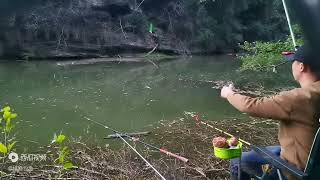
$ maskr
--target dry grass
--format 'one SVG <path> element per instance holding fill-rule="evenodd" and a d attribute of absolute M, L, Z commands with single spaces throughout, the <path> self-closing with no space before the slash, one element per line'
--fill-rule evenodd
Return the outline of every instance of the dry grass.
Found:
<path fill-rule="evenodd" d="M 161 155 L 157 152 L 142 145 L 131 142 L 146 159 L 168 179 L 229 179 L 229 161 L 221 160 L 213 156 L 213 151 L 211 141 L 213 137 L 222 135 L 214 130 L 203 125 L 196 125 L 189 116 L 177 120 L 165 122 L 166 121 L 159 122 L 159 126 L 152 131 L 151 135 L 143 138 L 144 141 L 166 148 L 172 152 L 176 153 L 189 159 L 189 163 L 184 163 L 165 155 Z M 125 145 L 121 148 L 113 150 L 109 147 L 92 146 L 81 142 L 71 142 L 70 144 L 72 151 L 72 160 L 79 168 L 72 170 L 61 170 L 61 167 L 46 165 L 44 164 L 34 168 L 32 172 L 24 172 L 7 174 L 2 176 L 3 179 L 47 179 L 49 178 L 56 179 L 60 178 L 65 179 L 158 179 L 154 172 L 131 150 Z M 214 126 L 229 132 L 256 145 L 272 145 L 277 144 L 277 124 L 269 120 L 261 120 L 253 119 L 246 121 L 235 120 L 225 120 L 212 122 L 206 121 Z"/>

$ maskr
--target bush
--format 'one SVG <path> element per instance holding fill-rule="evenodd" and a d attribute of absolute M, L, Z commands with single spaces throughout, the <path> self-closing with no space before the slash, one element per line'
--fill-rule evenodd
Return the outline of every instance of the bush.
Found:
<path fill-rule="evenodd" d="M 273 69 L 276 65 L 280 63 L 282 57 L 281 53 L 285 51 L 293 51 L 294 47 L 293 43 L 291 38 L 287 38 L 287 39 L 283 41 L 271 42 L 263 42 L 259 41 L 250 43 L 251 42 L 244 42 L 244 44 L 239 47 L 244 50 L 247 54 L 239 56 L 240 60 L 242 61 L 241 70 L 252 70 L 257 71 L 266 70 L 268 71 Z M 298 45 L 302 45 L 303 41 L 301 28 L 295 25 L 294 27 L 294 31 L 296 35 Z"/>

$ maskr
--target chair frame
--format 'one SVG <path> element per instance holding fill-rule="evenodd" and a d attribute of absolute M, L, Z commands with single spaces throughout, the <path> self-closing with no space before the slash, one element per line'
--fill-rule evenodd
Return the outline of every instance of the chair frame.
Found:
<path fill-rule="evenodd" d="M 319 179 L 320 175 L 319 171 L 318 174 L 314 174 L 316 173 L 315 169 L 318 168 L 320 169 L 320 165 L 317 166 L 316 163 L 319 163 L 320 161 L 316 161 L 320 159 L 320 129 L 319 127 L 316 134 L 309 154 L 307 163 L 305 168 L 304 171 L 301 170 L 284 160 L 277 156 L 273 154 L 265 148 L 264 147 L 252 146 L 252 149 L 265 159 L 269 164 L 276 168 L 276 172 L 278 175 L 278 179 L 280 180 L 285 179 L 281 172 L 281 171 L 285 171 L 288 172 L 298 178 L 303 180 L 308 179 L 308 180 L 315 179 Z M 266 178 L 267 176 L 266 172 L 262 177 L 258 178 L 263 180 L 268 178 Z M 319 177 L 314 177 L 316 175 Z"/>

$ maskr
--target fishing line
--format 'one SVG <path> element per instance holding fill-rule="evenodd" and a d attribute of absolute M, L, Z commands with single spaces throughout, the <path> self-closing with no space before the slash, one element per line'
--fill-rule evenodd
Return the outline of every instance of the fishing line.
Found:
<path fill-rule="evenodd" d="M 159 177 L 161 177 L 162 180 L 166 180 L 160 173 L 159 171 L 152 166 L 152 164 L 147 161 L 140 153 L 125 140 L 122 136 L 122 135 L 130 137 L 131 139 L 133 138 L 125 134 L 120 133 L 120 132 L 109 127 L 101 123 L 94 121 L 87 117 L 83 117 L 89 121 L 93 122 L 104 127 L 104 128 L 109 129 L 115 132 L 117 136 L 133 150 L 142 160 L 146 162 L 148 166 L 149 166 L 156 172 Z"/>
<path fill-rule="evenodd" d="M 152 166 L 152 164 L 147 161 L 137 150 L 133 147 L 119 134 L 116 135 L 129 146 L 137 155 L 139 155 L 140 158 L 147 163 L 147 165 L 151 167 L 157 174 L 160 178 L 161 177 L 162 180 L 166 180 L 156 168 Z"/>
<path fill-rule="evenodd" d="M 108 129 L 116 133 L 116 134 L 120 134 L 120 135 L 130 139 L 134 141 L 136 141 L 146 146 L 154 149 L 160 151 L 158 152 L 163 153 L 171 157 L 173 157 L 177 159 L 186 163 L 189 161 L 188 159 L 179 155 L 173 153 L 163 148 L 159 148 L 151 144 L 145 142 L 138 139 L 135 139 L 127 134 L 123 133 L 120 132 L 105 125 L 96 121 L 89 119 L 91 118 L 85 117 L 83 117 L 89 121 L 93 122 L 104 127 L 106 129 Z"/>

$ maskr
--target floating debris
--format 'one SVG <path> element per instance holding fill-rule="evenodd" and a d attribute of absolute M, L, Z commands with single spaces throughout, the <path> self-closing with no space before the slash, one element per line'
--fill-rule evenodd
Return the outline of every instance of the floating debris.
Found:
<path fill-rule="evenodd" d="M 137 137 L 135 136 L 146 136 L 150 134 L 152 132 L 147 131 L 146 132 L 142 132 L 130 133 L 126 133 L 125 135 L 121 134 L 120 136 L 122 137 L 131 136 Z M 106 137 L 103 139 L 110 139 L 119 138 L 119 135 L 117 134 L 111 134 Z"/>
<path fill-rule="evenodd" d="M 144 88 L 149 89 L 153 89 L 151 87 L 146 85 Z"/>

